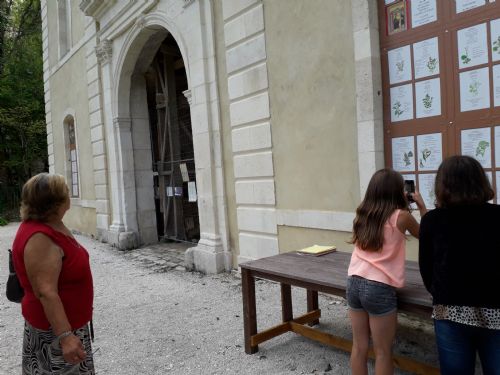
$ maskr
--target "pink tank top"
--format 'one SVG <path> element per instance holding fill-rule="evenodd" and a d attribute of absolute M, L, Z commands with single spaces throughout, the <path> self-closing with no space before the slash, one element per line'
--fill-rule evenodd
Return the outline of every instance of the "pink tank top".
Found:
<path fill-rule="evenodd" d="M 404 287 L 405 275 L 405 256 L 406 240 L 405 236 L 397 227 L 397 220 L 401 210 L 397 208 L 384 225 L 384 240 L 382 249 L 378 251 L 366 251 L 359 248 L 355 245 L 352 255 L 348 271 L 349 276 L 356 275 L 367 279 L 384 283 L 399 288 Z"/>

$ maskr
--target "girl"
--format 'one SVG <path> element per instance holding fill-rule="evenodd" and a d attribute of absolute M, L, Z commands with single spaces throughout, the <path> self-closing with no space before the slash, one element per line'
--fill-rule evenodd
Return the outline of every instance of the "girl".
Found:
<path fill-rule="evenodd" d="M 397 325 L 397 306 L 396 289 L 404 286 L 406 231 L 418 238 L 419 232 L 419 224 L 409 211 L 409 203 L 405 193 L 403 176 L 391 169 L 384 169 L 378 171 L 372 176 L 363 201 L 357 209 L 353 227 L 353 237 L 351 241 L 355 246 L 348 271 L 347 290 L 347 300 L 350 310 L 350 316 L 353 333 L 353 344 L 351 356 L 352 375 L 368 375 L 367 361 L 370 333 L 371 331 L 375 355 L 375 371 L 376 375 L 393 374 L 392 347 Z M 417 205 L 422 216 L 427 210 L 419 192 L 414 192 L 411 197 Z"/>

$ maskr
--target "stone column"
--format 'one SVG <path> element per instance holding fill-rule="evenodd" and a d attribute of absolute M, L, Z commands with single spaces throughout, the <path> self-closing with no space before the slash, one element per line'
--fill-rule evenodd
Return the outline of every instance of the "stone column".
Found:
<path fill-rule="evenodd" d="M 96 231 L 97 239 L 103 242 L 108 242 L 108 230 L 110 222 L 110 206 L 108 186 L 108 165 L 106 151 L 106 144 L 103 113 L 103 102 L 99 60 L 96 51 L 97 42 L 96 39 L 97 28 L 94 19 L 90 17 L 86 17 L 85 36 L 88 40 L 86 47 L 86 55 L 87 77 L 89 109 L 89 120 L 92 148 L 95 192 L 96 206 Z M 102 60 L 106 58 L 102 46 L 99 52 Z"/>
<path fill-rule="evenodd" d="M 204 132 L 199 132 L 193 127 L 193 144 L 195 153 L 196 173 L 199 218 L 200 226 L 200 240 L 197 246 L 187 250 L 185 257 L 186 268 L 194 268 L 203 272 L 210 273 L 217 273 L 231 268 L 231 253 L 224 250 L 222 239 L 219 232 L 218 224 L 217 197 L 213 194 L 216 190 L 214 186 L 214 181 L 213 177 L 216 172 L 216 167 L 214 162 L 212 153 L 208 150 L 204 148 L 209 145 L 211 140 L 206 138 L 211 136 L 210 131 Z M 191 89 L 183 92 L 190 105 L 191 113 L 191 118 L 199 118 L 198 115 L 203 116 L 206 112 L 204 107 L 207 103 L 198 103 L 194 106 L 193 102 Z"/>
<path fill-rule="evenodd" d="M 104 39 L 96 48 L 96 53 L 101 66 L 105 131 L 107 142 L 107 156 L 109 172 L 111 203 L 112 201 L 112 222 L 109 228 L 108 241 L 123 250 L 137 247 L 138 243 L 136 212 L 135 183 L 133 164 L 133 156 L 131 130 L 131 120 L 126 118 L 113 118 L 112 109 L 113 90 L 112 79 L 112 42 Z"/>

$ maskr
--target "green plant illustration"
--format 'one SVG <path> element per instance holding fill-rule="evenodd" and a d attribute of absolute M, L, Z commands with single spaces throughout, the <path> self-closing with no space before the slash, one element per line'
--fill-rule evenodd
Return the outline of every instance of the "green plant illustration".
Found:
<path fill-rule="evenodd" d="M 493 41 L 493 52 L 496 52 L 500 54 L 500 37 L 499 35 L 497 39 Z"/>
<path fill-rule="evenodd" d="M 487 149 L 490 145 L 490 143 L 486 141 L 481 141 L 478 144 L 477 148 L 476 146 L 476 154 L 475 152 L 476 157 L 480 157 L 478 156 L 484 157 Z"/>
<path fill-rule="evenodd" d="M 425 167 L 425 164 L 428 158 L 431 156 L 432 152 L 432 151 L 427 148 L 426 147 L 421 153 L 423 158 L 419 159 L 419 164 L 421 168 Z"/>
<path fill-rule="evenodd" d="M 404 68 L 404 60 L 403 60 L 399 62 L 396 62 L 396 65 L 398 72 L 403 72 Z"/>
<path fill-rule="evenodd" d="M 475 81 L 469 85 L 469 92 L 474 95 L 477 96 L 479 93 L 479 88 L 481 85 L 482 84 L 478 81 Z"/>
<path fill-rule="evenodd" d="M 468 54 L 468 48 L 465 49 L 465 54 L 463 54 L 461 55 L 461 59 L 463 64 L 468 64 L 471 60 L 471 59 Z"/>
<path fill-rule="evenodd" d="M 424 98 L 422 100 L 423 104 L 426 109 L 430 109 L 432 107 L 433 97 L 432 97 L 428 94 L 426 94 Z"/>
<path fill-rule="evenodd" d="M 404 153 L 403 158 L 406 167 L 412 164 L 411 158 L 413 158 L 413 152 L 411 151 L 407 152 L 409 153 Z"/>
<path fill-rule="evenodd" d="M 393 106 L 392 108 L 394 112 L 394 115 L 397 117 L 402 116 L 400 115 L 404 113 L 404 111 L 400 102 L 398 101 L 396 101 Z"/>
<path fill-rule="evenodd" d="M 434 73 L 437 67 L 438 63 L 437 58 L 433 58 L 430 56 L 429 55 L 429 59 L 426 65 L 428 69 L 430 74 Z"/>

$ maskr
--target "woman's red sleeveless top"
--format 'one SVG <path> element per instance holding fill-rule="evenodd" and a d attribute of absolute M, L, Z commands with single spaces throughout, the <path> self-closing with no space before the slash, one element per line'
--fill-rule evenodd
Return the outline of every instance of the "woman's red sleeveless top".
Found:
<path fill-rule="evenodd" d="M 13 257 L 15 269 L 25 293 L 22 302 L 22 313 L 27 322 L 37 329 L 50 330 L 50 324 L 45 315 L 42 304 L 34 294 L 32 287 L 27 276 L 24 260 L 25 245 L 32 236 L 37 233 L 42 233 L 50 238 L 64 253 L 61 270 L 58 282 L 58 291 L 68 319 L 73 330 L 80 328 L 91 320 L 93 307 L 93 284 L 88 252 L 75 239 L 60 232 L 45 224 L 35 221 L 25 221 L 20 225 L 13 243 Z"/>

